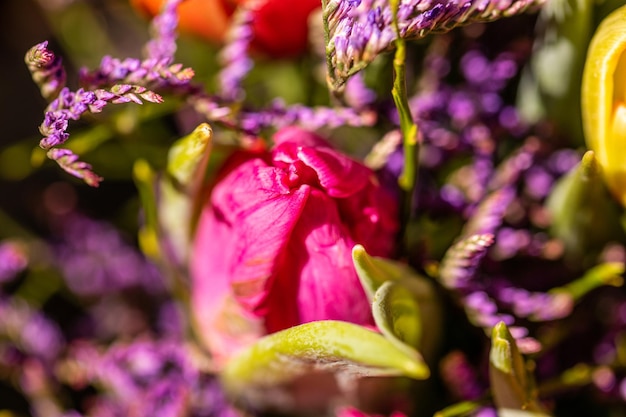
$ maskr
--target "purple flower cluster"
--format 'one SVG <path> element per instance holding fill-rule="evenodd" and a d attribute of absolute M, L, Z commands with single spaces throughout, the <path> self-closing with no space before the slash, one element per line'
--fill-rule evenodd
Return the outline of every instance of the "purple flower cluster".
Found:
<path fill-rule="evenodd" d="M 165 283 L 157 268 L 127 242 L 115 228 L 105 222 L 93 220 L 79 215 L 72 215 L 60 224 L 60 240 L 55 249 L 57 262 L 70 289 L 81 296 L 101 296 L 105 294 L 131 288 L 142 288 L 150 293 L 162 293 L 165 289 Z"/>
<path fill-rule="evenodd" d="M 8 240 L 0 242 L 0 283 L 7 282 L 13 279 L 18 274 L 26 268 L 28 264 L 28 253 L 25 245 L 17 241 L 12 241 Z"/>
<path fill-rule="evenodd" d="M 326 45 L 326 51 L 332 70 L 329 75 L 331 86 L 336 89 L 342 86 L 348 78 L 364 68 L 383 52 L 392 48 L 397 35 L 392 25 L 393 15 L 389 0 L 332 0 L 327 2 L 324 8 L 324 16 L 328 23 L 328 41 Z M 501 17 L 515 15 L 542 4 L 543 0 L 513 0 L 501 2 L 461 0 L 450 1 L 428 0 L 410 1 L 400 1 L 397 17 L 400 35 L 404 39 L 422 38 L 431 32 L 446 32 L 459 25 L 475 22 L 495 20 Z"/>
<path fill-rule="evenodd" d="M 172 61 L 177 48 L 176 42 L 178 21 L 177 9 L 183 0 L 166 0 L 161 9 L 161 13 L 153 19 L 151 26 L 152 32 L 152 39 L 146 44 L 145 49 L 147 57 L 159 61 Z"/>
<path fill-rule="evenodd" d="M 108 56 L 104 56 L 98 69 L 91 71 L 85 68 L 81 69 L 79 76 L 80 84 L 89 90 L 118 84 L 140 85 L 155 90 L 165 90 L 170 89 L 175 90 L 187 87 L 194 74 L 193 70 L 180 64 L 173 64 L 170 58 L 150 58 L 143 60 L 132 58 L 126 58 L 122 60 Z"/>
<path fill-rule="evenodd" d="M 0 301 L 0 363 L 19 367 L 25 356 L 33 356 L 50 365 L 60 354 L 65 342 L 58 326 L 41 312 L 31 307 L 24 301 L 16 297 L 8 298 L 2 297 Z M 18 355 L 12 350 L 16 348 L 22 352 Z"/>
<path fill-rule="evenodd" d="M 200 371 L 201 365 L 192 351 L 179 340 L 155 340 L 144 338 L 127 343 L 117 343 L 105 349 L 86 342 L 75 342 L 69 349 L 60 371 L 63 379 L 70 385 L 78 387 L 89 385 L 99 387 L 102 393 L 89 399 L 88 406 L 82 415 L 92 417 L 118 416 L 159 417 L 181 416 L 208 417 L 214 416 L 233 417 L 239 415 L 229 406 L 216 378 Z M 76 411 L 71 411 L 69 415 L 81 415 Z"/>
<path fill-rule="evenodd" d="M 54 99 L 65 85 L 66 81 L 66 74 L 61 58 L 53 53 L 47 48 L 48 42 L 46 41 L 32 47 L 27 53 L 25 57 L 25 61 L 32 76 L 33 80 L 40 88 L 41 94 L 45 99 L 50 100 Z"/>
<path fill-rule="evenodd" d="M 253 37 L 253 32 L 252 27 L 255 9 L 260 2 L 252 1 L 250 5 L 246 5 L 237 9 L 228 33 L 226 46 L 221 50 L 220 57 L 222 67 L 218 76 L 221 95 L 226 99 L 232 101 L 241 101 L 246 96 L 241 84 L 244 78 L 252 68 L 254 64 L 253 60 L 248 56 L 248 50 Z"/>
<path fill-rule="evenodd" d="M 144 100 L 155 103 L 162 103 L 162 98 L 157 94 L 141 86 L 124 84 L 113 85 L 109 90 L 100 89 L 93 91 L 86 91 L 82 88 L 73 93 L 67 87 L 62 90 L 57 98 L 50 103 L 46 110 L 44 122 L 39 128 L 40 133 L 45 136 L 40 142 L 40 146 L 46 150 L 64 143 L 70 135 L 66 132 L 70 120 L 79 120 L 85 112 L 96 113 L 101 112 L 105 105 L 109 103 L 118 104 L 131 102 L 142 104 Z"/>

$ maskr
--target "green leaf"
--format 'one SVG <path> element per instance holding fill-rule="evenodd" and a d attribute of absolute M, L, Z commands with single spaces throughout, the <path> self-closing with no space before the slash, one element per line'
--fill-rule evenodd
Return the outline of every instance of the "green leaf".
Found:
<path fill-rule="evenodd" d="M 595 288 L 606 285 L 618 287 L 623 285 L 623 278 L 620 276 L 624 273 L 625 265 L 621 262 L 608 262 L 597 265 L 590 269 L 580 278 L 552 291 L 564 291 L 571 295 L 574 300 L 578 300 Z"/>
<path fill-rule="evenodd" d="M 551 233 L 563 241 L 566 258 L 579 262 L 584 257 L 594 259 L 593 249 L 601 247 L 609 240 L 624 240 L 624 232 L 620 224 L 620 209 L 610 196 L 602 178 L 598 161 L 593 151 L 588 151 L 584 155 L 579 165 L 564 176 L 557 182 L 546 202 L 546 206 L 554 220 L 550 227 Z"/>
<path fill-rule="evenodd" d="M 435 413 L 433 417 L 464 417 L 474 415 L 475 411 L 485 405 L 477 401 L 464 401 L 452 405 L 441 410 Z"/>
<path fill-rule="evenodd" d="M 399 262 L 369 255 L 361 245 L 356 245 L 352 251 L 354 265 L 368 298 L 373 301 L 373 314 L 382 333 L 404 349 L 410 346 L 409 351 L 413 354 L 418 353 L 413 349 L 418 347 L 421 353 L 428 359 L 434 355 L 440 340 L 442 322 L 440 301 L 430 280 L 419 274 L 406 264 Z M 386 288 L 379 292 L 384 285 L 395 284 Z M 394 316 L 400 321 L 393 325 Z M 408 313 L 412 309 L 416 309 L 416 313 Z M 414 318 L 410 318 L 410 314 L 415 314 Z M 412 325 L 416 326 L 409 330 Z"/>
<path fill-rule="evenodd" d="M 543 412 L 532 411 L 502 408 L 498 410 L 498 416 L 501 417 L 550 417 L 550 415 Z"/>
<path fill-rule="evenodd" d="M 524 70 L 518 94 L 518 106 L 525 120 L 534 123 L 544 117 L 555 122 L 559 128 L 566 132 L 575 144 L 581 144 L 583 140 L 581 119 L 580 100 L 582 73 L 587 47 L 592 36 L 594 15 L 594 0 L 550 0 L 541 11 L 530 65 Z"/>
<path fill-rule="evenodd" d="M 375 294 L 379 287 L 388 281 L 398 281 L 404 278 L 417 275 L 410 267 L 405 264 L 384 259 L 383 258 L 370 256 L 362 245 L 355 245 L 352 251 L 352 256 L 355 269 L 364 288 L 369 299 L 373 300 Z"/>
<path fill-rule="evenodd" d="M 222 379 L 225 387 L 231 395 L 241 398 L 257 389 L 270 388 L 293 381 L 312 372 L 330 372 L 345 378 L 356 378 L 368 376 L 405 376 L 416 379 L 425 379 L 430 375 L 426 365 L 417 358 L 400 349 L 380 334 L 355 324 L 337 321 L 317 321 L 296 326 L 261 338 L 253 345 L 245 349 L 228 362 L 222 373 Z"/>
<path fill-rule="evenodd" d="M 155 191 L 156 179 L 156 174 L 146 160 L 140 159 L 133 164 L 133 176 L 134 180 L 144 212 L 144 224 L 140 227 L 138 235 L 139 246 L 144 254 L 153 259 L 159 259 L 161 254 L 158 236 L 158 220 L 156 195 Z"/>
<path fill-rule="evenodd" d="M 528 412 L 542 412 L 542 408 L 537 401 L 534 388 L 526 367 L 524 359 L 519 351 L 515 341 L 504 322 L 499 322 L 493 329 L 492 334 L 490 356 L 490 384 L 495 404 L 499 410 L 522 410 Z"/>
<path fill-rule="evenodd" d="M 416 350 L 421 340 L 422 332 L 422 326 L 419 306 L 412 293 L 405 287 L 397 282 L 387 281 L 376 292 L 373 303 L 373 315 L 377 326 L 383 335 L 400 349 L 404 350 L 408 354 L 417 357 L 422 357 Z"/>
<path fill-rule="evenodd" d="M 197 190 L 201 183 L 210 152 L 212 133 L 211 127 L 206 123 L 202 123 L 190 134 L 182 138 L 173 144 L 168 153 L 167 172 L 178 184 L 184 187 L 187 191 L 192 193 Z"/>

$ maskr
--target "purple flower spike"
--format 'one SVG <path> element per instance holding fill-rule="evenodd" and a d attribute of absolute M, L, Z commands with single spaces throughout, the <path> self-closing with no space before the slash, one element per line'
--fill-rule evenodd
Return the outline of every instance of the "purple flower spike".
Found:
<path fill-rule="evenodd" d="M 148 261 L 131 245 L 126 242 L 118 230 L 108 223 L 94 220 L 78 215 L 73 215 L 63 220 L 60 226 L 61 233 L 60 242 L 55 251 L 55 258 L 69 288 L 75 293 L 81 296 L 92 296 L 109 294 L 132 288 L 144 288 L 146 292 L 155 294 L 162 293 L 165 286 L 165 282 L 155 266 Z"/>
<path fill-rule="evenodd" d="M 0 298 L 0 339 L 5 339 L 9 341 L 26 354 L 35 356 L 45 360 L 50 361 L 56 358 L 62 349 L 64 342 L 63 337 L 58 327 L 39 312 L 33 309 L 25 302 L 16 297 L 8 300 Z"/>
<path fill-rule="evenodd" d="M 145 51 L 148 58 L 158 60 L 166 60 L 172 63 L 177 48 L 176 43 L 177 36 L 176 31 L 178 24 L 177 8 L 183 0 L 167 0 L 163 5 L 160 14 L 155 17 L 152 22 L 151 29 L 153 37 L 145 46 Z"/>
<path fill-rule="evenodd" d="M 535 321 L 546 321 L 559 319 L 567 316 L 572 312 L 574 305 L 574 299 L 571 294 L 564 291 L 558 291 L 545 293 L 539 292 L 532 292 L 519 288 L 503 288 L 498 295 L 499 300 L 512 306 L 513 311 L 516 316 L 522 318 L 526 317 Z"/>
<path fill-rule="evenodd" d="M 165 89 L 174 90 L 187 87 L 194 74 L 193 70 L 180 64 L 172 64 L 169 58 L 159 60 L 151 58 L 143 61 L 132 58 L 122 60 L 108 56 L 104 56 L 98 69 L 94 71 L 89 71 L 85 68 L 81 69 L 79 76 L 80 84 L 87 89 L 103 88 L 115 84 L 126 84 L 141 85 L 152 90 Z"/>
<path fill-rule="evenodd" d="M 25 57 L 25 62 L 32 76 L 33 81 L 39 86 L 42 96 L 47 100 L 53 100 L 65 86 L 66 80 L 66 72 L 62 64 L 62 59 L 47 48 L 48 42 L 45 41 L 36 45 L 29 50 Z"/>
<path fill-rule="evenodd" d="M 389 0 L 365 0 L 358 2 L 350 0 L 329 0 L 325 5 L 323 12 L 327 28 L 327 38 L 326 51 L 330 69 L 329 82 L 334 89 L 339 89 L 344 85 L 347 79 L 365 67 L 381 53 L 392 48 L 397 35 L 392 24 L 393 19 Z M 497 0 L 453 0 L 449 1 L 435 0 L 400 0 L 398 15 L 398 23 L 400 36 L 405 39 L 420 39 L 431 33 L 447 32 L 457 26 L 474 22 L 485 22 L 521 13 L 532 7 L 541 5 L 545 0 L 513 0 L 504 2 Z M 499 71 L 503 76 L 507 76 L 509 68 L 504 63 Z"/>
<path fill-rule="evenodd" d="M 60 167 L 70 174 L 85 181 L 89 185 L 93 187 L 98 187 L 100 183 L 103 179 L 93 172 L 91 165 L 82 161 L 78 160 L 78 156 L 68 149 L 55 148 L 49 150 L 47 153 L 48 158 L 52 159 L 58 163 Z"/>
<path fill-rule="evenodd" d="M 219 74 L 219 82 L 221 95 L 228 100 L 242 100 L 245 94 L 241 86 L 243 80 L 254 65 L 248 54 L 249 45 L 253 38 L 252 24 L 256 7 L 260 2 L 254 1 L 240 6 L 235 13 L 227 38 L 227 43 L 220 53 L 220 59 L 223 67 Z"/>
<path fill-rule="evenodd" d="M 439 276 L 442 283 L 446 288 L 453 289 L 462 290 L 467 288 L 470 280 L 474 277 L 477 268 L 480 262 L 486 254 L 488 249 L 494 242 L 494 236 L 491 234 L 476 234 L 462 239 L 452 246 L 446 253 L 442 261 Z"/>
<path fill-rule="evenodd" d="M 85 91 L 81 89 L 73 93 L 65 87 L 61 92 L 58 98 L 51 102 L 47 109 L 44 121 L 39 128 L 41 134 L 45 136 L 40 142 L 40 147 L 44 149 L 49 150 L 47 154 L 48 158 L 55 160 L 65 171 L 78 178 L 82 179 L 90 186 L 97 187 L 102 179 L 92 171 L 91 165 L 78 160 L 78 156 L 67 149 L 50 149 L 67 141 L 70 135 L 66 132 L 70 120 L 79 120 L 85 112 L 100 113 L 107 103 L 118 104 L 132 102 L 142 104 L 143 100 L 156 103 L 163 102 L 161 96 L 141 86 L 124 84 L 114 85 L 110 90 Z"/>

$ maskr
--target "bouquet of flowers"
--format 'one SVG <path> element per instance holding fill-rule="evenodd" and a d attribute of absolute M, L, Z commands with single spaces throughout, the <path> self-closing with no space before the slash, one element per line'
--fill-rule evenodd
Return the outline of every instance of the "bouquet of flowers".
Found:
<path fill-rule="evenodd" d="M 53 35 L 26 51 L 25 64 L 46 103 L 37 148 L 31 137 L 0 148 L 1 183 L 29 191 L 29 200 L 0 208 L 0 416 L 102 417 L 263 416 L 617 416 L 626 413 L 626 294 L 622 288 L 626 247 L 626 6 L 613 0 L 141 0 L 41 2 L 40 9 L 50 19 Z"/>

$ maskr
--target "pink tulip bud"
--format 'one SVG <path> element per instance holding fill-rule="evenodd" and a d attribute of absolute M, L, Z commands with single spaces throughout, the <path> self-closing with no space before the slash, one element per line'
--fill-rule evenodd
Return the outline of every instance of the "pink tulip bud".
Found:
<path fill-rule="evenodd" d="M 192 305 L 199 335 L 219 362 L 262 335 L 303 323 L 328 319 L 341 320 L 364 325 L 373 325 L 370 304 L 356 274 L 351 258 L 351 251 L 356 242 L 364 245 L 369 253 L 380 256 L 390 256 L 397 230 L 397 202 L 377 183 L 374 173 L 367 167 L 334 149 L 318 135 L 296 128 L 286 128 L 274 135 L 275 147 L 269 152 L 237 152 L 225 165 L 199 220 L 191 261 L 192 287 Z"/>

